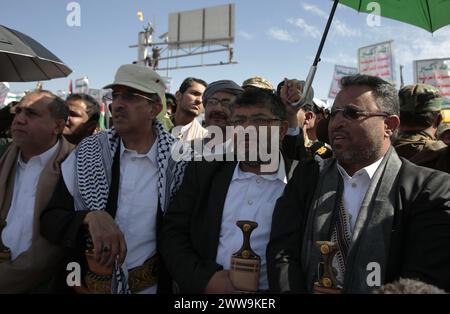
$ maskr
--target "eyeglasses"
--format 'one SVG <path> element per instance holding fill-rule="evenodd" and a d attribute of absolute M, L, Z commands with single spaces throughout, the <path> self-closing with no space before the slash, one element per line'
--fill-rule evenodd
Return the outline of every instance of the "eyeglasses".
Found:
<path fill-rule="evenodd" d="M 385 112 L 373 112 L 359 111 L 355 108 L 351 107 L 347 107 L 343 108 L 332 108 L 329 115 L 331 119 L 336 117 L 335 116 L 340 112 L 342 112 L 343 116 L 347 119 L 352 120 L 357 120 L 361 117 L 366 117 L 366 118 L 370 117 L 379 116 L 387 117 L 391 115 L 390 114 Z"/>
<path fill-rule="evenodd" d="M 232 101 L 229 99 L 223 99 L 213 98 L 209 98 L 207 101 L 207 105 L 215 106 L 219 104 L 221 104 L 223 106 L 228 106 L 230 105 Z"/>
<path fill-rule="evenodd" d="M 270 118 L 258 116 L 252 117 L 239 116 L 230 120 L 230 124 L 234 126 L 240 126 L 244 125 L 248 120 L 250 125 L 260 126 L 269 124 L 273 121 L 281 121 L 281 119 L 277 118 Z"/>
<path fill-rule="evenodd" d="M 152 102 L 156 102 L 154 100 L 148 97 L 137 93 L 127 92 L 114 92 L 110 95 L 112 96 L 105 96 L 104 98 L 107 100 L 111 101 L 115 101 L 120 97 L 122 97 L 123 100 L 127 102 L 138 102 L 140 98 L 142 98 L 148 100 Z"/>

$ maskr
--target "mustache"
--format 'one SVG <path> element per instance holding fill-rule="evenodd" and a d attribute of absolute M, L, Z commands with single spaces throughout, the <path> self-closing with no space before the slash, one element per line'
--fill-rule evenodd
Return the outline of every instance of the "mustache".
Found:
<path fill-rule="evenodd" d="M 128 117 L 128 114 L 126 110 L 122 108 L 117 109 L 115 110 L 113 115 L 116 116 L 117 116 L 120 115 L 118 116 Z"/>
<path fill-rule="evenodd" d="M 339 129 L 333 129 L 329 131 L 331 132 L 329 132 L 331 136 L 331 137 L 336 136 L 342 136 L 349 137 L 349 135 L 350 135 L 348 131 L 342 128 L 337 128 Z"/>
<path fill-rule="evenodd" d="M 218 111 L 214 111 L 209 114 L 209 118 L 215 118 L 228 120 L 228 115 L 222 112 Z"/>

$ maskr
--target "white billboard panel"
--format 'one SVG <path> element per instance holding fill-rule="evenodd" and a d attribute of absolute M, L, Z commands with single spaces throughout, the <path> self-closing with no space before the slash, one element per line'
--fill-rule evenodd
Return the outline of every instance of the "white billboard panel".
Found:
<path fill-rule="evenodd" d="M 234 32 L 235 8 L 234 4 L 229 4 L 216 7 L 173 13 L 169 14 L 169 29 L 168 33 L 169 45 L 169 49 L 196 47 L 202 46 L 206 44 L 221 44 L 226 45 L 234 42 Z"/>

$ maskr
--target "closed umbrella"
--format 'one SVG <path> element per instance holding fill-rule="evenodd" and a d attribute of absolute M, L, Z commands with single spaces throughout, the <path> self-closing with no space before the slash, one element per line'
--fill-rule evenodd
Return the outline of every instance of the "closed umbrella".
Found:
<path fill-rule="evenodd" d="M 374 14 L 378 12 L 373 12 L 374 3 L 377 3 L 380 9 L 379 13 L 381 16 L 400 21 L 417 26 L 431 32 L 450 24 L 450 0 L 334 0 L 333 6 L 330 14 L 316 55 L 307 77 L 303 95 L 307 95 L 312 84 L 317 68 L 322 50 L 338 4 L 340 3 L 361 12 Z M 301 105 L 305 102 L 306 98 L 302 98 L 298 105 Z"/>
<path fill-rule="evenodd" d="M 68 67 L 57 57 L 45 47 L 32 38 L 18 31 L 0 25 L 0 81 L 13 82 L 23 82 L 47 80 L 55 78 L 64 77 L 68 76 L 73 71 Z"/>

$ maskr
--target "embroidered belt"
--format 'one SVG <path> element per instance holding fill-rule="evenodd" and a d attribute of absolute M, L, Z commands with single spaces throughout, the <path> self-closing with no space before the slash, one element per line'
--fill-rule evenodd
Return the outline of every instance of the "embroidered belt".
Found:
<path fill-rule="evenodd" d="M 156 253 L 142 265 L 129 270 L 128 275 L 128 283 L 131 293 L 135 294 L 153 286 L 157 283 L 157 266 L 158 256 Z M 84 279 L 85 279 L 85 286 L 74 289 L 77 293 L 88 294 L 110 294 L 111 292 L 112 268 L 94 267 L 88 260 L 89 268 Z"/>

